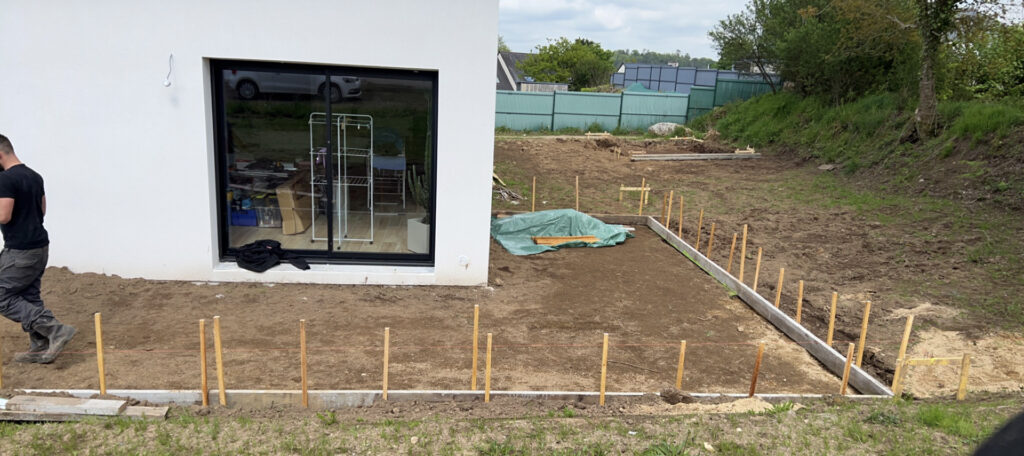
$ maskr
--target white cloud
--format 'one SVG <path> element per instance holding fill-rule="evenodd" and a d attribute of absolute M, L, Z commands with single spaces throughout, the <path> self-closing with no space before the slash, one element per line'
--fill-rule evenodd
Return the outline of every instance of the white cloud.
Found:
<path fill-rule="evenodd" d="M 679 51 L 702 57 L 717 57 L 707 33 L 721 18 L 742 10 L 747 0 L 730 0 L 697 2 L 692 0 L 667 2 L 622 0 L 501 0 L 499 8 L 499 32 L 510 47 L 517 51 L 531 51 L 535 46 L 546 44 L 547 40 L 564 36 L 570 38 L 584 37 L 600 43 L 606 49 L 647 49 L 663 52 Z"/>

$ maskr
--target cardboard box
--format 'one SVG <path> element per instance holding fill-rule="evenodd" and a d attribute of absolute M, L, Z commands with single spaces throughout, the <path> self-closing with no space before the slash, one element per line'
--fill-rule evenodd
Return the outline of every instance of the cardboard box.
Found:
<path fill-rule="evenodd" d="M 308 170 L 297 174 L 283 184 L 276 188 L 276 192 L 282 221 L 282 230 L 285 235 L 299 234 L 308 229 L 312 222 L 313 217 L 311 204 L 313 199 L 308 194 L 310 190 L 309 175 Z M 300 193 L 308 193 L 303 195 Z"/>

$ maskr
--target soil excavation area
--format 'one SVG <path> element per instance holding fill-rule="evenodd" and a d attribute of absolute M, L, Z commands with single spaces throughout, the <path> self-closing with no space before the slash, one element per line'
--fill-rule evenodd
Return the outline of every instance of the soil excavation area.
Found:
<path fill-rule="evenodd" d="M 299 389 L 299 318 L 308 320 L 309 389 L 378 389 L 382 383 L 383 327 L 390 327 L 390 389 L 470 389 L 473 305 L 480 304 L 480 388 L 483 384 L 485 333 L 493 333 L 493 390 L 597 391 L 599 382 L 602 333 L 610 333 L 608 391 L 657 391 L 674 385 L 680 340 L 688 340 L 683 390 L 693 392 L 747 392 L 759 340 L 768 343 L 758 383 L 758 393 L 835 393 L 840 382 L 808 355 L 646 227 L 636 227 L 636 237 L 611 248 L 574 248 L 525 257 L 514 257 L 492 241 L 490 287 L 411 287 L 165 282 L 72 273 L 65 269 L 50 268 L 43 278 L 43 297 L 59 318 L 78 327 L 80 333 L 52 366 L 12 363 L 12 356 L 28 346 L 19 326 L 6 320 L 0 324 L 5 388 L 98 388 L 93 312 L 102 312 L 108 389 L 199 389 L 198 319 L 207 318 L 211 388 L 216 386 L 211 317 L 221 315 L 227 389 Z"/>
<path fill-rule="evenodd" d="M 712 223 L 717 224 L 712 261 L 725 265 L 733 235 L 741 233 L 745 223 L 749 229 L 745 282 L 752 285 L 757 248 L 763 248 L 763 261 L 757 291 L 771 302 L 776 299 L 780 268 L 785 268 L 780 308 L 793 317 L 796 313 L 799 280 L 805 281 L 801 323 L 824 340 L 827 330 L 832 292 L 838 293 L 834 348 L 845 354 L 846 344 L 859 338 L 865 301 L 872 302 L 863 366 L 882 381 L 891 382 L 907 315 L 916 316 L 907 356 L 915 358 L 972 356 L 968 391 L 1024 391 L 1024 373 L 1018 360 L 1024 341 L 1013 322 L 1020 313 L 1022 286 L 1019 259 L 1024 257 L 1024 230 L 1019 214 L 990 210 L 980 204 L 903 195 L 882 191 L 869 175 L 857 175 L 857 182 L 791 154 L 766 154 L 761 159 L 713 161 L 631 161 L 624 152 L 641 151 L 647 154 L 721 152 L 735 150 L 712 141 L 563 137 L 507 137 L 499 137 L 495 144 L 495 171 L 511 189 L 528 199 L 512 200 L 496 195 L 492 203 L 496 209 L 529 210 L 532 177 L 537 179 L 537 210 L 575 205 L 574 176 L 579 176 L 580 210 L 588 213 L 637 214 L 639 192 L 618 192 L 621 185 L 637 187 L 644 179 L 652 191 L 645 214 L 660 216 L 664 197 L 672 191 L 675 201 L 670 229 L 678 229 L 678 198 L 684 195 L 683 239 L 694 245 L 700 209 L 704 209 L 701 252 L 705 251 Z M 953 394 L 958 381 L 958 367 L 917 367 L 908 372 L 907 390 L 918 396 Z M 645 277 L 662 263 L 652 261 L 639 270 Z"/>

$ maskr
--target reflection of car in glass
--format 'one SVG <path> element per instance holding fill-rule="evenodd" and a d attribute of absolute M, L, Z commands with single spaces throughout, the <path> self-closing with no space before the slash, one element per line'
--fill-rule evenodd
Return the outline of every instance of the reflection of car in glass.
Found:
<path fill-rule="evenodd" d="M 237 70 L 225 71 L 224 79 L 226 84 L 235 89 L 241 99 L 250 100 L 255 98 L 261 93 L 271 94 L 276 93 L 323 95 L 325 88 L 324 79 L 322 75 L 296 73 L 277 73 Z M 330 102 L 337 102 L 347 98 L 357 98 L 361 96 L 361 81 L 358 77 L 342 76 L 330 76 Z"/>

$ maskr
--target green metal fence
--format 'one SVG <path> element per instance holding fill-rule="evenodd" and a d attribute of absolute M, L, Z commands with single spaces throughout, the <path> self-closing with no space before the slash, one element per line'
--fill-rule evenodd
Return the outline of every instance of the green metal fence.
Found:
<path fill-rule="evenodd" d="M 600 124 L 603 129 L 607 131 L 613 130 L 617 127 L 621 110 L 621 96 L 617 94 L 576 92 L 554 92 L 554 106 L 553 131 L 565 128 L 576 128 L 584 130 L 594 123 Z"/>
<path fill-rule="evenodd" d="M 745 100 L 761 94 L 767 93 L 771 91 L 771 87 L 768 83 L 761 81 L 743 80 L 717 79 L 715 87 L 714 106 L 716 107 L 725 105 L 733 101 L 741 100 Z"/>
<path fill-rule="evenodd" d="M 716 91 L 714 87 L 709 87 L 695 86 L 691 88 L 687 116 L 689 121 L 709 112 L 714 108 L 715 94 Z"/>
<path fill-rule="evenodd" d="M 621 94 L 622 105 L 620 119 L 620 127 L 628 129 L 645 129 L 651 125 L 661 122 L 672 122 L 681 124 L 687 122 L 688 95 L 673 93 L 653 93 L 625 92 Z"/>
<path fill-rule="evenodd" d="M 552 115 L 554 104 L 554 92 L 529 92 L 497 91 L 496 110 L 496 126 L 502 126 L 514 130 L 535 130 L 552 128 Z"/>
<path fill-rule="evenodd" d="M 632 130 L 643 129 L 660 122 L 683 123 L 711 111 L 715 107 L 737 100 L 744 100 L 771 91 L 770 86 L 766 82 L 728 79 L 717 79 L 715 87 L 693 86 L 690 94 L 626 92 L 618 94 L 579 92 L 531 92 L 497 91 L 495 125 L 515 130 L 529 130 L 574 128 L 585 130 L 596 123 L 605 131 L 611 131 L 619 127 Z"/>

